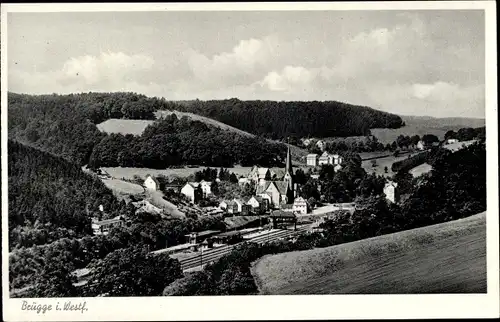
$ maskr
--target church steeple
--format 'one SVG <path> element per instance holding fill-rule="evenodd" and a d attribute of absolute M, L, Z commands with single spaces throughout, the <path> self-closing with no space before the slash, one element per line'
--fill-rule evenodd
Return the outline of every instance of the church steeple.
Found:
<path fill-rule="evenodd" d="M 285 168 L 284 182 L 286 183 L 287 187 L 287 203 L 292 203 L 294 199 L 295 195 L 293 179 L 293 168 L 290 149 L 290 145 L 288 143 L 288 147 L 287 154 Z"/>
<path fill-rule="evenodd" d="M 292 177 L 293 175 L 293 173 L 292 162 L 290 148 L 289 143 L 288 145 L 287 155 L 286 159 L 285 170 L 285 174 L 289 173 Z"/>

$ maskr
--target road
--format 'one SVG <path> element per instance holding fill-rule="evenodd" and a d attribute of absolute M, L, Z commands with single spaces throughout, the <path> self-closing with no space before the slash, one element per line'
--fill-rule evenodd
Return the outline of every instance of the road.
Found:
<path fill-rule="evenodd" d="M 180 260 L 182 270 L 184 271 L 199 267 L 211 262 L 213 262 L 217 260 L 223 256 L 231 252 L 233 248 L 243 243 L 243 242 L 232 245 L 229 245 L 208 250 L 201 253 L 192 257 Z M 303 225 L 305 226 L 297 227 L 297 231 L 289 230 L 276 230 L 269 233 L 263 234 L 250 239 L 244 242 L 251 242 L 263 244 L 264 243 L 277 240 L 283 238 L 291 237 L 291 236 L 305 232 L 308 229 L 309 225 Z"/>

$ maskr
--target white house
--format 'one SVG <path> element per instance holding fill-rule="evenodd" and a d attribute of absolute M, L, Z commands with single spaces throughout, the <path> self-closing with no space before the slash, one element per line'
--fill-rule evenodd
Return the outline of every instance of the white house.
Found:
<path fill-rule="evenodd" d="M 386 196 L 386 199 L 393 203 L 398 203 L 400 199 L 399 193 L 399 189 L 397 188 L 398 184 L 395 182 L 389 181 L 385 186 L 383 191 Z"/>
<path fill-rule="evenodd" d="M 324 150 L 326 146 L 325 142 L 322 140 L 318 140 L 316 144 L 316 145 L 321 151 L 325 151 Z"/>
<path fill-rule="evenodd" d="M 417 144 L 417 149 L 421 150 L 425 150 L 426 149 L 426 145 L 421 139 Z"/>
<path fill-rule="evenodd" d="M 329 155 L 326 151 L 319 157 L 318 164 L 320 165 L 324 165 L 329 164 Z"/>
<path fill-rule="evenodd" d="M 199 184 L 200 183 L 194 182 L 187 182 L 181 190 L 181 194 L 187 197 L 190 201 L 190 202 L 195 203 L 201 199 L 203 193 Z"/>
<path fill-rule="evenodd" d="M 212 194 L 211 189 L 211 187 L 212 183 L 204 180 L 203 179 L 200 183 L 202 191 L 204 197 L 206 197 L 211 194 Z"/>
<path fill-rule="evenodd" d="M 318 164 L 318 155 L 316 154 L 308 154 L 306 158 L 307 161 L 307 165 L 310 166 L 316 167 Z"/>
<path fill-rule="evenodd" d="M 225 210 L 228 208 L 229 202 L 225 200 L 221 201 L 219 204 L 219 208 Z"/>
<path fill-rule="evenodd" d="M 447 144 L 452 144 L 460 142 L 456 139 L 448 139 L 447 142 Z"/>
<path fill-rule="evenodd" d="M 265 211 L 267 210 L 268 200 L 263 198 L 262 196 L 253 196 L 245 203 L 253 208 L 253 210 L 261 210 Z"/>
<path fill-rule="evenodd" d="M 302 214 L 304 215 L 308 213 L 308 206 L 307 202 L 304 198 L 300 197 L 299 197 L 295 199 L 293 205 L 293 212 L 296 213 Z"/>
<path fill-rule="evenodd" d="M 238 199 L 234 199 L 233 202 L 236 205 L 237 213 L 241 213 L 243 209 L 244 202 Z"/>
<path fill-rule="evenodd" d="M 144 186 L 149 190 L 154 191 L 160 190 L 160 182 L 155 178 L 148 174 L 144 182 Z"/>
<path fill-rule="evenodd" d="M 342 168 L 343 167 L 339 164 L 336 164 L 334 167 L 334 172 L 337 172 L 341 170 Z"/>

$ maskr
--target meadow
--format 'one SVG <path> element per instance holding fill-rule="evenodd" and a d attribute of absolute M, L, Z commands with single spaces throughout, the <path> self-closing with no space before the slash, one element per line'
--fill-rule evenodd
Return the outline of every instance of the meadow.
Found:
<path fill-rule="evenodd" d="M 391 294 L 456 293 L 486 293 L 486 212 L 466 218 L 449 222 L 329 247 L 266 256 L 253 263 L 252 270 L 261 294 L 286 295 L 299 294 Z"/>
<path fill-rule="evenodd" d="M 403 127 L 396 129 L 388 129 L 382 128 L 371 129 L 371 133 L 378 139 L 378 141 L 384 144 L 391 143 L 395 141 L 399 135 L 406 135 L 410 136 L 417 135 L 421 137 L 426 134 L 435 134 L 440 140 L 444 139 L 445 133 L 449 130 L 453 130 L 457 131 L 461 128 L 470 127 L 475 128 L 485 126 L 485 119 L 461 118 L 435 118 L 429 117 L 407 116 L 401 116 L 406 125 Z"/>
<path fill-rule="evenodd" d="M 384 157 L 375 159 L 367 160 L 362 161 L 362 166 L 364 170 L 368 173 L 374 173 L 378 175 L 389 177 L 395 174 L 391 169 L 393 163 L 406 159 L 411 155 L 409 154 L 405 154 L 397 157 L 391 155 Z M 384 171 L 385 167 L 387 167 L 387 173 Z M 375 166 L 373 166 L 373 162 L 375 162 Z"/>
<path fill-rule="evenodd" d="M 119 133 L 124 135 L 129 134 L 140 136 L 144 131 L 148 125 L 149 125 L 155 122 L 151 120 L 141 120 L 119 119 L 109 119 L 104 122 L 97 124 L 97 128 L 102 132 L 111 133 Z"/>

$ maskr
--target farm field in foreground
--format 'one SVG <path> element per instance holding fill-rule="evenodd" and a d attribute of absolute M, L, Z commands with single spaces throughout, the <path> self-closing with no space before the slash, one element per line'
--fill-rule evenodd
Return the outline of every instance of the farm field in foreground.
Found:
<path fill-rule="evenodd" d="M 484 212 L 467 218 L 440 224 L 324 248 L 266 256 L 254 263 L 252 270 L 261 294 L 273 294 L 277 295 L 294 294 L 408 294 L 429 293 L 486 293 L 486 213 Z"/>
<path fill-rule="evenodd" d="M 97 125 L 97 127 L 101 132 L 112 133 L 120 133 L 124 135 L 129 134 L 140 136 L 148 125 L 155 123 L 153 120 L 141 120 L 119 119 L 109 119 Z"/>

